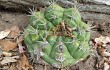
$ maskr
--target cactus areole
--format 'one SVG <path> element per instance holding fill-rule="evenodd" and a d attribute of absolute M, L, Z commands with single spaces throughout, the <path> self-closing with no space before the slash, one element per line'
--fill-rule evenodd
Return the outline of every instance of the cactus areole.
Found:
<path fill-rule="evenodd" d="M 86 30 L 90 27 L 82 21 L 81 18 L 79 11 L 75 8 L 63 8 L 58 5 L 54 4 L 51 5 L 44 10 L 46 11 L 39 11 L 37 12 L 33 11 L 30 17 L 30 24 L 26 29 L 24 33 L 24 39 L 25 43 L 27 46 L 29 53 L 30 51 L 31 57 L 35 57 L 37 60 L 41 57 L 44 61 L 50 64 L 55 67 L 59 68 L 63 68 L 75 64 L 79 61 L 85 59 L 88 55 L 88 49 L 90 48 L 88 43 L 90 39 L 90 32 Z"/>

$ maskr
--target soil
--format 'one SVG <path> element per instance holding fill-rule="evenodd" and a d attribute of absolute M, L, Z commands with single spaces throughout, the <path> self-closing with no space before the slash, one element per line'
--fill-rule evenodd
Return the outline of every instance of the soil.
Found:
<path fill-rule="evenodd" d="M 12 27 L 13 25 L 17 25 L 20 26 L 20 27 L 22 30 L 27 27 L 28 23 L 29 25 L 29 21 L 28 17 L 29 18 L 27 15 L 29 14 L 25 13 L 17 12 L 0 11 L 0 31 L 4 29 Z M 96 67 L 96 63 L 97 63 L 99 59 L 97 58 L 101 58 L 100 57 L 96 55 L 96 56 L 91 55 L 89 56 L 85 59 L 86 60 L 81 61 L 74 65 L 66 69 L 71 70 L 97 70 Z M 97 25 L 96 26 L 93 30 L 94 30 L 96 31 L 91 31 L 91 39 L 97 37 L 99 37 L 101 35 L 109 35 L 110 31 L 110 23 L 106 22 L 98 21 L 89 21 L 85 20 L 87 23 L 92 24 L 93 24 L 93 26 Z M 53 67 L 50 65 L 46 63 L 41 59 L 39 62 L 35 63 L 34 64 L 34 70 L 58 70 L 58 69 Z"/>

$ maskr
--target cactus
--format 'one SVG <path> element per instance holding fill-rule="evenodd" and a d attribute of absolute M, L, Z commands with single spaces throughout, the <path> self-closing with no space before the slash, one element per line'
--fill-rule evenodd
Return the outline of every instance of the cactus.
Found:
<path fill-rule="evenodd" d="M 81 17 L 79 11 L 75 8 L 63 8 L 58 5 L 54 4 L 52 4 L 43 11 L 33 12 L 31 16 L 30 17 L 30 24 L 26 29 L 24 33 L 24 41 L 27 46 L 28 50 L 33 58 L 36 54 L 37 57 L 36 58 L 37 60 L 41 57 L 43 60 L 52 65 L 55 67 L 59 68 L 63 68 L 67 66 L 70 66 L 77 63 L 79 61 L 84 59 L 88 56 L 89 44 L 88 44 L 90 37 L 90 32 L 86 30 L 89 28 L 91 28 L 81 20 Z"/>

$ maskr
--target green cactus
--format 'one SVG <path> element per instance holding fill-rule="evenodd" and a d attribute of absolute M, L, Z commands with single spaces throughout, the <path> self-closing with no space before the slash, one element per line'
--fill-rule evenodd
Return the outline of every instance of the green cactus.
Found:
<path fill-rule="evenodd" d="M 33 58 L 36 54 L 37 58 L 35 59 L 39 59 L 40 57 L 48 63 L 54 66 L 55 67 L 59 68 L 63 68 L 67 66 L 70 66 L 77 63 L 79 61 L 86 58 L 88 55 L 89 44 L 88 44 L 90 37 L 90 32 L 87 31 L 88 28 L 91 28 L 81 20 L 81 17 L 79 11 L 75 8 L 63 8 L 58 5 L 54 4 L 51 5 L 44 10 L 46 11 L 37 12 L 33 12 L 33 13 L 30 18 L 30 24 L 26 29 L 24 35 L 24 39 L 25 43 L 27 46 L 28 50 Z"/>

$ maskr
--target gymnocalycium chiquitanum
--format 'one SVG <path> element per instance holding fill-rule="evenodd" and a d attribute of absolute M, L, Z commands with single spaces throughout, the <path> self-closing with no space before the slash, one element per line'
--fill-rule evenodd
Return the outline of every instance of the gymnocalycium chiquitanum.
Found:
<path fill-rule="evenodd" d="M 37 12 L 33 11 L 30 17 L 30 24 L 26 29 L 24 33 L 24 39 L 25 43 L 27 46 L 29 53 L 30 51 L 31 56 L 36 58 L 37 60 L 41 57 L 44 61 L 54 66 L 54 67 L 61 68 L 75 64 L 79 61 L 85 59 L 88 55 L 88 51 L 90 47 L 89 48 L 90 32 L 86 30 L 91 27 L 88 27 L 90 26 L 86 24 L 81 20 L 81 16 L 79 12 L 76 8 L 63 8 L 56 4 L 53 4 L 46 8 L 45 7 L 45 11 L 39 11 Z"/>

